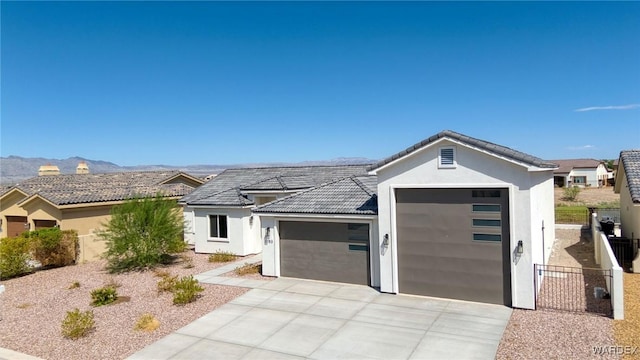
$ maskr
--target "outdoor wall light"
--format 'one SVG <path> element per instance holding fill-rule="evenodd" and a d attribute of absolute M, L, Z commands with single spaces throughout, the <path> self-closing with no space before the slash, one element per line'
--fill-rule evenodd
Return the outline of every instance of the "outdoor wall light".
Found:
<path fill-rule="evenodd" d="M 251 227 L 252 225 L 253 227 L 254 217 L 252 214 L 249 219 L 249 223 Z"/>
<path fill-rule="evenodd" d="M 267 244 L 273 243 L 273 241 L 271 237 L 271 228 L 269 227 L 268 226 L 265 230 L 264 243 Z"/>
<path fill-rule="evenodd" d="M 389 235 L 387 234 L 386 233 L 383 237 L 383 241 L 382 245 L 386 247 L 387 246 L 389 245 Z"/>
<path fill-rule="evenodd" d="M 520 240 L 518 242 L 516 251 L 518 255 L 522 255 L 523 253 L 523 242 L 524 241 Z"/>

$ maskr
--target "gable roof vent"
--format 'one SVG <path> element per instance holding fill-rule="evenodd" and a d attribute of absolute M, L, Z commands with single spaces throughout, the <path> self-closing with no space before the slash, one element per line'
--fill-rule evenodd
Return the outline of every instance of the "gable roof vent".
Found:
<path fill-rule="evenodd" d="M 441 168 L 455 168 L 456 166 L 455 151 L 455 147 L 443 147 L 439 149 L 438 166 Z"/>

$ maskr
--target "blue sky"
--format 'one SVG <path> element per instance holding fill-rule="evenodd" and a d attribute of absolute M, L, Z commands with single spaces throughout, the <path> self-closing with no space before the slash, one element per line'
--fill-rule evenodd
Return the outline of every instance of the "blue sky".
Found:
<path fill-rule="evenodd" d="M 491 3 L 277 2 L 66 2 L 1 2 L 1 155 L 60 158 L 78 156 L 125 165 L 152 164 L 220 164 L 317 160 L 345 157 L 384 158 L 446 128 L 547 159 L 570 158 L 616 158 L 622 149 L 640 148 L 640 3 L 549 2 Z"/>

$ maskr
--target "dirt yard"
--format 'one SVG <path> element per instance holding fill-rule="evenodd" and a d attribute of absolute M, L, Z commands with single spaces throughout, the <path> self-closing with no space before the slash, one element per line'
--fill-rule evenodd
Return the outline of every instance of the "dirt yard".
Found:
<path fill-rule="evenodd" d="M 555 188 L 554 193 L 555 205 L 574 206 L 596 206 L 615 207 L 619 207 L 620 196 L 613 191 L 614 187 L 608 186 L 610 187 L 596 188 L 582 188 L 575 201 L 569 201 L 563 200 L 564 192 L 564 188 Z"/>

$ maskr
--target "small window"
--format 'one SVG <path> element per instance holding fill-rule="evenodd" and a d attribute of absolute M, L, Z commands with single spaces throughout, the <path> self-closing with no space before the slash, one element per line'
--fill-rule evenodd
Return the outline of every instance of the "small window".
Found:
<path fill-rule="evenodd" d="M 439 149 L 438 168 L 455 168 L 457 164 L 455 157 L 455 147 L 444 147 Z"/>
<path fill-rule="evenodd" d="M 501 209 L 500 205 L 496 204 L 473 204 L 472 207 L 473 212 L 499 212 L 502 210 Z"/>
<path fill-rule="evenodd" d="M 488 197 L 493 198 L 497 198 L 501 197 L 501 191 L 499 190 L 472 190 L 472 197 L 477 198 L 484 198 Z"/>
<path fill-rule="evenodd" d="M 478 227 L 500 227 L 501 225 L 501 220 L 487 219 L 472 219 L 472 222 L 473 226 Z"/>
<path fill-rule="evenodd" d="M 209 238 L 218 238 L 227 239 L 227 216 L 223 215 L 209 215 Z"/>
<path fill-rule="evenodd" d="M 474 233 L 473 236 L 473 240 L 477 241 L 481 241 L 500 242 L 501 240 L 501 235 L 499 234 L 488 234 Z"/>

